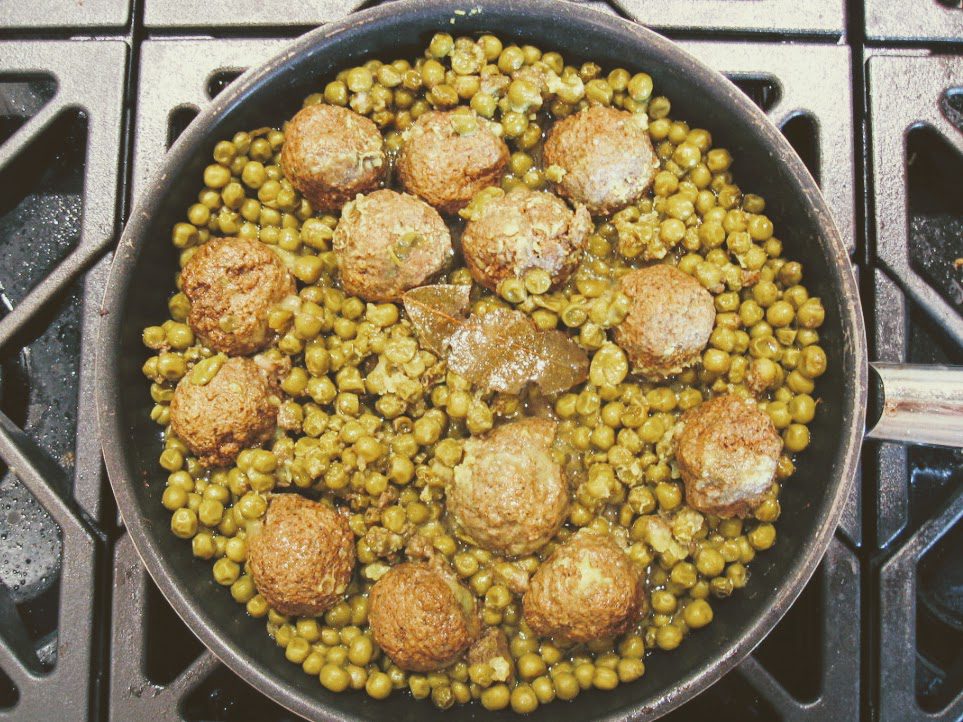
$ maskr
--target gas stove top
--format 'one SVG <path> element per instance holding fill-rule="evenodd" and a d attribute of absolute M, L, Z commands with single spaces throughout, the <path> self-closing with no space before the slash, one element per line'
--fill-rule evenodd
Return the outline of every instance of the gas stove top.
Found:
<path fill-rule="evenodd" d="M 282 721 L 294 718 L 226 670 L 185 628 L 147 577 L 117 517 L 102 463 L 93 403 L 94 349 L 110 252 L 129 209 L 171 143 L 203 106 L 245 69 L 274 54 L 288 38 L 357 9 L 358 2 L 290 0 L 280 21 L 271 5 L 255 0 L 86 0 L 74 3 L 38 0 L 4 6 L 0 23 L 0 383 L 0 720 Z M 957 0 L 617 0 L 585 4 L 655 27 L 734 80 L 779 125 L 820 183 L 858 268 L 873 357 L 888 361 L 963 364 L 963 286 L 955 261 L 963 252 L 963 10 Z M 963 452 L 867 442 L 860 477 L 829 551 L 807 589 L 766 641 L 735 671 L 674 714 L 670 719 L 797 720 L 956 720 L 963 717 Z"/>

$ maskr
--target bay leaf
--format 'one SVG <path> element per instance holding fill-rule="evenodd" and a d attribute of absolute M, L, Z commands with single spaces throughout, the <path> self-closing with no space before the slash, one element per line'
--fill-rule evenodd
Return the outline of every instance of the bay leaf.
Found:
<path fill-rule="evenodd" d="M 568 389 L 586 379 L 589 364 L 587 354 L 565 334 L 556 330 L 543 330 L 538 328 L 526 314 L 514 310 L 496 309 L 482 316 L 472 316 L 458 327 L 448 340 L 449 352 L 447 358 L 448 367 L 474 384 L 488 390 L 517 394 L 530 382 L 536 383 L 543 394 L 554 394 Z"/>
<path fill-rule="evenodd" d="M 435 354 L 443 355 L 448 339 L 463 322 L 470 305 L 470 286 L 462 284 L 434 284 L 411 289 L 402 295 L 402 301 L 408 316 L 424 346 Z"/>

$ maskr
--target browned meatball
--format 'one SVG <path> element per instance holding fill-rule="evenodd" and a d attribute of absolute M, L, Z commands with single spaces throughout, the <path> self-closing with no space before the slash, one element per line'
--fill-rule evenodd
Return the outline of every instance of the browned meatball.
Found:
<path fill-rule="evenodd" d="M 637 371 L 652 379 L 661 379 L 680 372 L 698 360 L 710 337 L 715 321 L 715 310 L 712 296 L 697 280 L 674 267 L 663 264 L 627 272 L 620 280 L 620 289 L 630 301 L 628 314 L 615 329 L 615 340 L 626 352 Z"/>
<path fill-rule="evenodd" d="M 275 430 L 279 401 L 267 379 L 255 362 L 247 358 L 231 358 L 224 361 L 213 377 L 205 383 L 190 371 L 177 385 L 170 406 L 170 423 L 174 434 L 184 442 L 204 466 L 229 466 L 243 449 L 258 445 L 269 439 Z"/>
<path fill-rule="evenodd" d="M 343 287 L 348 292 L 372 301 L 388 301 L 396 299 L 405 291 L 421 285 L 445 267 L 452 255 L 451 236 L 443 220 L 433 208 L 414 196 L 385 189 L 358 198 L 344 207 L 341 219 L 334 233 L 333 246 L 337 254 Z"/>
<path fill-rule="evenodd" d="M 427 672 L 444 668 L 456 660 L 479 635 L 479 623 L 472 594 L 457 582 L 452 575 L 435 567 L 420 563 L 404 563 L 393 567 L 372 586 L 369 596 L 369 622 L 374 640 L 393 662 L 403 669 L 416 672 Z"/>
<path fill-rule="evenodd" d="M 493 124 L 472 114 L 450 112 L 430 111 L 421 115 L 407 133 L 397 164 L 400 179 L 406 190 L 417 195 L 443 212 L 454 213 L 463 208 L 477 192 L 487 187 L 497 184 L 509 158 L 509 150 L 504 141 L 493 131 Z"/>
<path fill-rule="evenodd" d="M 251 536 L 248 551 L 248 567 L 258 591 L 275 610 L 284 615 L 314 616 L 324 612 L 341 600 L 350 582 L 355 562 L 354 538 L 345 515 L 329 506 L 295 494 L 282 494 L 273 496 L 260 532 Z"/>
<path fill-rule="evenodd" d="M 485 287 L 495 290 L 499 282 L 508 277 L 518 277 L 533 269 L 543 269 L 551 275 L 553 287 L 562 284 L 577 267 L 589 233 L 592 228 L 591 217 L 583 205 L 577 205 L 574 214 L 564 202 L 552 194 L 519 187 L 507 194 L 487 201 L 482 207 L 475 219 L 468 223 L 462 237 L 462 247 L 466 263 L 474 278 Z"/>
<path fill-rule="evenodd" d="M 591 106 L 554 124 L 544 144 L 543 159 L 546 167 L 557 165 L 565 172 L 556 188 L 560 194 L 585 205 L 594 215 L 606 215 L 619 210 L 638 200 L 651 183 L 658 168 L 658 161 L 648 134 L 645 116 L 602 106 Z"/>
<path fill-rule="evenodd" d="M 319 103 L 305 107 L 294 116 L 285 128 L 285 139 L 282 149 L 280 163 L 285 176 L 312 204 L 316 210 L 335 211 L 357 194 L 367 192 L 377 187 L 387 168 L 383 139 L 375 123 L 347 108 Z"/>
<path fill-rule="evenodd" d="M 644 610 L 645 602 L 641 571 L 610 536 L 583 529 L 560 545 L 537 570 L 523 599 L 525 621 L 536 634 L 579 643 L 622 634 L 633 624 Z"/>
<path fill-rule="evenodd" d="M 724 395 L 704 402 L 686 412 L 681 418 L 675 433 L 675 457 L 685 486 L 687 503 L 698 511 L 723 517 L 746 516 L 758 504 L 773 482 L 783 443 L 768 416 L 759 409 L 755 401 L 732 395 Z"/>
<path fill-rule="evenodd" d="M 258 241 L 232 237 L 211 239 L 195 251 L 180 274 L 181 288 L 191 303 L 188 322 L 202 342 L 212 349 L 234 355 L 246 355 L 264 348 L 272 339 L 268 323 L 268 313 L 272 306 L 296 291 L 294 279 L 278 256 L 270 248 Z"/>
<path fill-rule="evenodd" d="M 569 490 L 560 465 L 553 458 L 551 449 L 556 429 L 555 422 L 542 418 L 529 418 L 500 426 L 488 434 L 465 442 L 463 460 L 455 469 L 447 494 L 447 507 L 461 532 L 483 548 L 509 555 L 523 555 L 539 549 L 557 533 L 565 519 L 569 503 Z"/>

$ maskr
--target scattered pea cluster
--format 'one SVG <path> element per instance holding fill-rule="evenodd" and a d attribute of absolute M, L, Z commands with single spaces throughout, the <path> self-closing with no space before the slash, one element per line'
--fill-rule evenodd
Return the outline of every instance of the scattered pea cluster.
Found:
<path fill-rule="evenodd" d="M 551 122 L 594 103 L 645 114 L 661 166 L 650 197 L 597 222 L 577 273 L 557 291 L 543 270 L 503 282 L 495 295 L 473 285 L 473 313 L 511 306 L 528 314 L 539 327 L 564 329 L 592 358 L 587 382 L 553 399 L 483 392 L 446 368 L 443 360 L 423 347 L 399 303 L 368 304 L 340 290 L 331 240 L 338 218 L 316 214 L 278 167 L 284 130 L 263 128 L 219 142 L 203 175 L 204 187 L 171 234 L 182 265 L 210 237 L 233 235 L 259 240 L 275 249 L 299 282 L 299 292 L 272 309 L 268 323 L 279 339 L 259 360 L 282 374 L 278 429 L 268 447 L 244 450 L 231 468 L 204 469 L 169 429 L 169 402 L 181 376 L 214 374 L 224 358 L 201 345 L 186 322 L 190 301 L 178 291 L 169 300 L 170 320 L 143 330 L 143 343 L 155 353 L 143 364 L 155 405 L 150 416 L 164 428 L 160 464 L 169 474 L 160 502 L 171 512 L 171 532 L 190 541 L 195 557 L 213 561 L 213 578 L 267 628 L 287 658 L 330 690 L 363 689 L 377 700 L 403 689 L 442 708 L 477 700 L 487 709 L 528 713 L 556 698 L 570 700 L 588 688 L 610 689 L 643 676 L 647 651 L 675 649 L 689 632 L 713 621 L 712 604 L 748 583 L 748 563 L 775 543 L 779 487 L 794 471 L 792 455 L 806 449 L 817 405 L 812 393 L 828 362 L 818 340 L 824 309 L 802 284 L 803 267 L 786 259 L 761 197 L 743 193 L 733 181 L 729 151 L 713 147 L 710 133 L 670 118 L 670 100 L 654 96 L 651 77 L 619 68 L 605 74 L 594 62 L 571 67 L 558 53 L 504 43 L 492 35 L 457 39 L 437 33 L 422 58 L 383 63 L 377 59 L 344 71 L 305 102 L 343 105 L 369 117 L 383 130 L 389 150 L 401 148 L 402 134 L 425 110 L 464 106 L 497 123 L 514 151 L 502 186 L 543 188 L 555 170 L 540 168 L 540 144 Z M 444 519 L 444 488 L 462 457 L 462 440 L 536 408 L 560 420 L 555 452 L 572 480 L 574 498 L 567 525 L 545 549 L 521 559 L 504 559 L 455 536 Z M 509 639 L 514 682 L 486 663 L 470 665 L 464 660 L 431 675 L 405 673 L 378 650 L 367 626 L 368 588 L 397 561 L 441 554 L 477 600 L 484 624 L 501 627 Z M 270 608 L 246 571 L 247 536 L 261 524 L 273 490 L 286 486 L 320 494 L 350 508 L 359 564 L 346 598 L 319 618 L 289 618 Z M 624 636 L 569 648 L 535 636 L 523 621 L 520 591 L 554 547 L 581 526 L 609 533 L 623 541 L 631 558 L 647 570 L 651 610 Z M 687 507 L 670 439 L 680 413 L 721 392 L 756 397 L 786 442 L 773 488 L 750 519 L 718 519 Z M 628 299 L 616 289 L 622 273 L 658 258 L 690 274 L 714 295 L 717 322 L 700 364 L 665 382 L 653 383 L 632 375 L 629 360 L 607 334 L 628 312 Z M 458 265 L 445 281 L 472 285 L 469 271 Z"/>

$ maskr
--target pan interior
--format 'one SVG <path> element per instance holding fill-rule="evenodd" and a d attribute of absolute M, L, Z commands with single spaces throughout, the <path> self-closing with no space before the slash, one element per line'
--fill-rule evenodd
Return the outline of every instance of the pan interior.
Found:
<path fill-rule="evenodd" d="M 331 694 L 286 659 L 264 630 L 264 621 L 251 619 L 211 577 L 209 562 L 193 559 L 190 547 L 169 532 L 169 514 L 159 503 L 166 475 L 156 462 L 161 446 L 158 428 L 148 417 L 152 403 L 140 368 L 146 356 L 140 340 L 141 329 L 163 318 L 177 265 L 169 231 L 195 197 L 215 142 L 241 130 L 280 123 L 339 69 L 372 58 L 414 57 L 437 30 L 468 34 L 492 31 L 502 38 L 562 52 L 567 62 L 591 59 L 608 68 L 619 66 L 652 74 L 657 92 L 672 99 L 672 116 L 711 130 L 715 143 L 733 152 L 735 180 L 744 191 L 762 194 L 788 257 L 803 262 L 807 287 L 826 305 L 827 317 L 821 335 L 831 370 L 819 380 L 820 405 L 809 448 L 799 460 L 797 473 L 783 486 L 777 545 L 750 564 L 751 582 L 728 600 L 714 604 L 715 621 L 672 652 L 650 655 L 643 679 L 605 693 L 582 693 L 574 702 L 542 706 L 535 718 L 656 717 L 711 682 L 760 640 L 798 594 L 827 544 L 853 473 L 855 435 L 861 424 L 865 381 L 861 326 L 847 257 L 817 193 L 787 144 L 773 142 L 776 133 L 734 88 L 659 37 L 598 13 L 559 3 L 482 3 L 484 10 L 453 14 L 451 4 L 401 1 L 320 29 L 297 41 L 294 52 L 218 95 L 216 112 L 209 109 L 188 129 L 167 160 L 164 180 L 149 190 L 135 209 L 123 240 L 134 244 L 119 254 L 112 273 L 100 371 L 100 401 L 108 468 L 133 540 L 158 584 L 193 630 L 231 666 L 281 703 L 308 717 L 382 719 L 389 708 L 361 693 Z M 399 720 L 499 717 L 474 705 L 443 712 L 399 693 L 391 698 L 390 715 Z"/>

